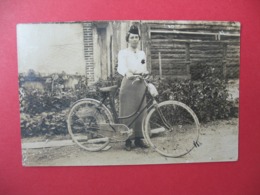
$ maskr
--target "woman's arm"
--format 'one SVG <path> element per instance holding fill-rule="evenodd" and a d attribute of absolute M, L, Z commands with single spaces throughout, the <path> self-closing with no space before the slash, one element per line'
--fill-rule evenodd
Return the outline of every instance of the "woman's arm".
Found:
<path fill-rule="evenodd" d="M 122 75 L 122 76 L 126 76 L 125 75 L 128 71 L 128 69 L 126 65 L 126 58 L 124 54 L 124 51 L 122 50 L 120 50 L 118 54 L 118 65 L 117 69 L 118 73 Z"/>
<path fill-rule="evenodd" d="M 122 49 L 120 52 L 119 50 L 118 59 L 118 67 L 117 69 L 118 73 L 122 75 L 122 76 L 126 76 L 126 78 L 130 79 L 134 78 L 133 74 L 128 68 L 126 64 L 126 58 L 125 53 Z"/>

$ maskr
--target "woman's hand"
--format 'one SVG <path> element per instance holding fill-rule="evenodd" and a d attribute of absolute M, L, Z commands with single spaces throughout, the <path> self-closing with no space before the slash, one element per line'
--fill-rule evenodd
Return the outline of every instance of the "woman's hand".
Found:
<path fill-rule="evenodd" d="M 127 79 L 133 80 L 134 79 L 138 77 L 141 77 L 141 75 L 144 76 L 148 76 L 149 74 L 148 70 L 147 72 L 146 70 L 145 72 L 137 74 L 133 74 L 132 72 L 128 72 L 125 74 Z"/>
<path fill-rule="evenodd" d="M 141 74 L 144 75 L 149 75 L 149 72 L 147 71 L 145 71 Z"/>
<path fill-rule="evenodd" d="M 125 74 L 127 79 L 133 80 L 136 76 L 135 75 L 134 76 L 132 72 L 128 72 Z"/>

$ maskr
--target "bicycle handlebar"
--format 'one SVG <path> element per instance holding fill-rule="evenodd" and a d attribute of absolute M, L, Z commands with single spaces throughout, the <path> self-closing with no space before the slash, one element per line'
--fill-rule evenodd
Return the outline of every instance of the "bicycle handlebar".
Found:
<path fill-rule="evenodd" d="M 133 84 L 138 81 L 143 80 L 147 86 L 146 78 L 147 80 L 149 78 L 149 74 L 138 73 L 132 74 L 137 77 L 136 78 L 135 77 L 132 83 Z"/>

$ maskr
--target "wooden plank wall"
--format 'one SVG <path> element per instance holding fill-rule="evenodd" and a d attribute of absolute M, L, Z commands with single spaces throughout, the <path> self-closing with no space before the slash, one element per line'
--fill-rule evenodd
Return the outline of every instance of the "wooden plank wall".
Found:
<path fill-rule="evenodd" d="M 195 77 L 200 73 L 203 66 L 212 66 L 217 74 L 222 74 L 221 76 L 228 78 L 238 78 L 239 68 L 240 46 L 240 24 L 231 22 L 173 22 L 171 23 L 167 22 L 163 23 L 147 22 L 142 24 L 142 31 L 146 30 L 147 34 L 146 38 L 147 50 L 148 61 L 153 74 L 159 75 L 159 52 L 161 57 L 162 71 L 163 76 L 171 76 L 185 78 Z"/>

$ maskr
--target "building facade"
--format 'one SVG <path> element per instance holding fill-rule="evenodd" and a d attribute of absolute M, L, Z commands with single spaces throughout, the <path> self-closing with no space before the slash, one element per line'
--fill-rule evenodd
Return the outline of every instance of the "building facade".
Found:
<path fill-rule="evenodd" d="M 120 49 L 128 47 L 125 37 L 130 25 L 135 24 L 139 26 L 141 36 L 140 49 L 144 50 L 147 56 L 147 65 L 151 74 L 162 77 L 183 78 L 195 78 L 201 71 L 200 69 L 206 66 L 212 66 L 223 78 L 238 78 L 240 59 L 240 24 L 236 22 L 223 22 L 181 21 L 98 21 L 94 22 L 88 22 L 82 23 L 84 35 L 84 48 L 86 64 L 86 75 L 88 79 L 88 83 L 92 83 L 100 79 L 107 79 L 115 74 L 117 63 L 117 55 Z"/>

